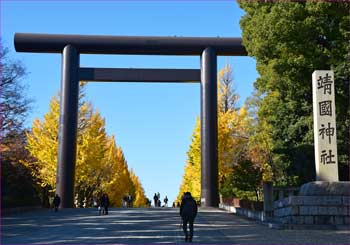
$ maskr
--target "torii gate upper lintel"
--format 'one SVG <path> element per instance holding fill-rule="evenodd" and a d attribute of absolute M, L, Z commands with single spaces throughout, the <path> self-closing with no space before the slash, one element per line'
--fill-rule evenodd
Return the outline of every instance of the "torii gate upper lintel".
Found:
<path fill-rule="evenodd" d="M 114 36 L 78 35 L 37 34 L 27 33 L 16 33 L 14 39 L 15 48 L 17 52 L 58 53 L 62 53 L 62 72 L 60 110 L 57 178 L 56 183 L 56 191 L 61 197 L 61 207 L 66 208 L 74 207 L 74 181 L 76 154 L 79 84 L 79 80 L 94 81 L 121 81 L 144 82 L 201 82 L 201 88 L 201 200 L 202 206 L 218 207 L 218 181 L 217 130 L 217 55 L 228 56 L 246 56 L 247 52 L 243 46 L 241 38 L 189 37 Z M 201 55 L 200 69 L 131 69 L 109 68 L 81 68 L 79 62 L 81 54 L 127 54 L 150 55 Z"/>

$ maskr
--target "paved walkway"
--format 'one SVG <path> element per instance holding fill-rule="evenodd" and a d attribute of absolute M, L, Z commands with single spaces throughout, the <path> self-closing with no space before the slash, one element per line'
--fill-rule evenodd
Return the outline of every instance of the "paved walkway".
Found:
<path fill-rule="evenodd" d="M 96 209 L 69 209 L 61 210 L 57 213 L 50 211 L 43 211 L 2 217 L 1 236 L 1 244 L 56 244 L 60 243 L 73 244 L 102 244 L 107 243 L 112 244 L 125 244 L 168 243 L 177 244 L 184 243 L 182 231 L 180 229 L 180 219 L 178 215 L 178 209 L 166 208 L 152 208 L 148 209 L 111 209 L 108 216 L 99 216 Z M 208 244 L 302 244 L 350 244 L 350 230 L 324 230 L 320 231 L 314 230 L 276 230 L 249 220 L 241 218 L 217 209 L 200 209 L 195 225 L 195 231 L 193 243 Z"/>

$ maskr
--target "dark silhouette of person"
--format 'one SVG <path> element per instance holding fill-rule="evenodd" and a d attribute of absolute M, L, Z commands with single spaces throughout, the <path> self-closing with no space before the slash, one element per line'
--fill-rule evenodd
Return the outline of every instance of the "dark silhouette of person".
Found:
<path fill-rule="evenodd" d="M 185 241 L 187 241 L 192 242 L 193 234 L 193 226 L 195 218 L 197 214 L 198 209 L 196 201 L 192 197 L 190 192 L 186 192 L 183 197 L 180 208 L 180 215 L 182 218 L 183 225 L 183 229 L 185 236 Z M 187 224 L 189 224 L 189 235 L 187 229 L 187 228 Z"/>
<path fill-rule="evenodd" d="M 124 194 L 123 197 L 123 207 L 127 208 L 128 204 L 128 199 L 127 195 Z"/>
<path fill-rule="evenodd" d="M 108 215 L 109 199 L 107 194 L 105 193 L 101 196 L 100 201 L 100 205 L 102 210 L 102 214 Z"/>
<path fill-rule="evenodd" d="M 108 195 L 106 193 L 104 194 L 105 204 L 105 213 L 107 216 L 108 212 L 108 209 L 110 204 Z"/>
<path fill-rule="evenodd" d="M 158 197 L 156 193 L 155 194 L 153 198 L 154 200 L 154 206 L 157 207 L 158 205 Z"/>
<path fill-rule="evenodd" d="M 99 199 L 99 214 L 100 216 L 102 212 L 103 214 L 104 205 L 104 201 L 103 194 L 102 194 Z"/>
<path fill-rule="evenodd" d="M 59 211 L 58 210 L 58 208 L 60 204 L 61 200 L 58 194 L 56 194 L 53 200 L 54 208 L 55 208 L 55 212 Z"/>
<path fill-rule="evenodd" d="M 165 196 L 164 201 L 164 206 L 167 207 L 168 205 L 168 200 L 167 196 Z"/>
<path fill-rule="evenodd" d="M 129 209 L 130 208 L 132 207 L 132 202 L 133 200 L 131 195 L 129 193 L 128 198 L 127 200 L 129 201 L 127 201 Z"/>

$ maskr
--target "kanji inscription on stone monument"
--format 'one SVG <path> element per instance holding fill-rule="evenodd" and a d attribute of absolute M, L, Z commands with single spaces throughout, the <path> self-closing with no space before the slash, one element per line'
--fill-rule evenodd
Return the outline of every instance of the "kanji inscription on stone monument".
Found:
<path fill-rule="evenodd" d="M 313 95 L 314 139 L 316 172 L 316 180 L 323 181 L 338 181 L 338 169 L 337 152 L 336 129 L 335 106 L 335 96 L 334 75 L 333 71 L 328 70 L 317 70 L 312 73 Z"/>

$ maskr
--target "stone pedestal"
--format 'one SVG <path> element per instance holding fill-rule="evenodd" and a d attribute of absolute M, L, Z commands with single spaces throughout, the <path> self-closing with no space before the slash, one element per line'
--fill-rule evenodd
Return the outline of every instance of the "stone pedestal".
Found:
<path fill-rule="evenodd" d="M 293 225 L 327 225 L 342 226 L 350 224 L 350 182 L 331 182 L 315 181 L 303 185 L 300 190 L 298 196 L 293 196 L 274 202 L 274 213 L 275 219 L 279 220 L 282 224 Z"/>

